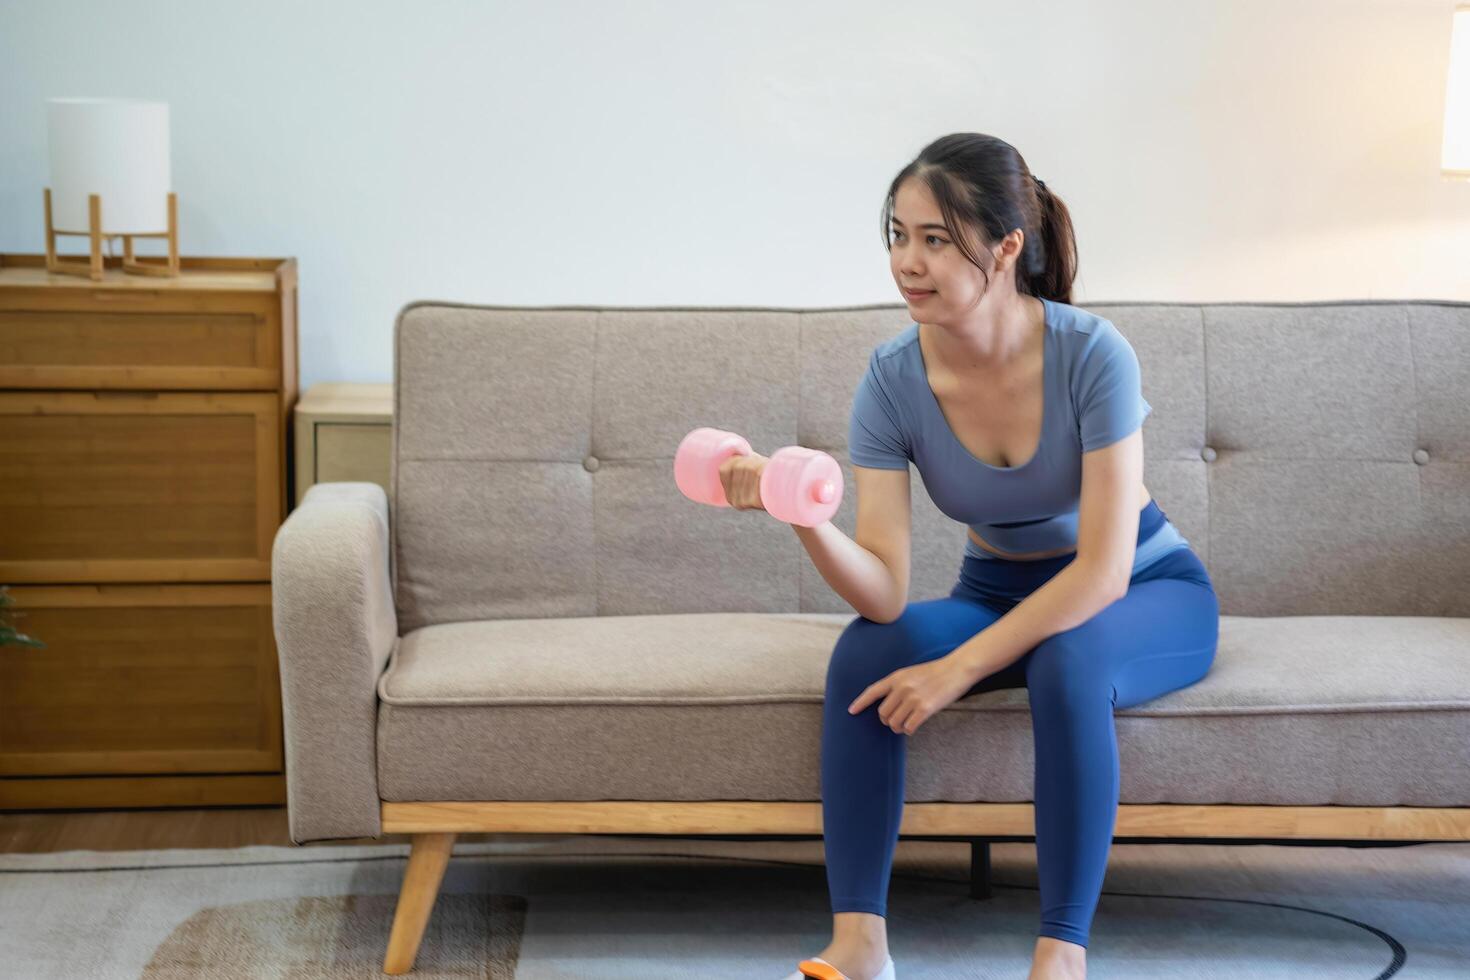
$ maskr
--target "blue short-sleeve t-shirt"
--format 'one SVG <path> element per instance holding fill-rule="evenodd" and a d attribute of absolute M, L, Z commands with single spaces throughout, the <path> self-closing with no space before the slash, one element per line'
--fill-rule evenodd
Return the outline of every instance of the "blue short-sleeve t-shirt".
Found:
<path fill-rule="evenodd" d="M 914 462 L 936 507 L 953 519 L 970 525 L 981 539 L 1005 554 L 1075 548 L 1081 485 L 1081 453 L 1109 445 L 1137 430 L 1153 408 L 1142 395 L 1139 362 L 1131 345 L 1109 320 L 1074 306 L 1041 298 L 1045 309 L 1043 422 L 1039 444 L 1031 459 L 1015 467 L 995 467 L 973 456 L 954 435 L 929 385 L 916 323 L 874 349 L 853 398 L 848 444 L 850 460 L 858 466 L 906 470 Z M 997 557 L 968 540 L 966 554 L 991 559 Z M 1174 546 L 1183 541 L 1169 525 Z"/>

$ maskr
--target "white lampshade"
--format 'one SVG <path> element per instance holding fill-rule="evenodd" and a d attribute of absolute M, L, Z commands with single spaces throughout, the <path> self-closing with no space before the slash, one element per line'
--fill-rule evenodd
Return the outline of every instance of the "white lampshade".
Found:
<path fill-rule="evenodd" d="M 1446 95 L 1441 168 L 1443 175 L 1470 178 L 1470 4 L 1460 4 L 1453 12 L 1451 46 Z"/>
<path fill-rule="evenodd" d="M 155 234 L 169 230 L 168 198 L 171 188 L 168 103 L 130 99 L 60 98 L 48 100 L 49 182 L 56 231 L 85 234 L 89 231 L 88 195 L 96 193 L 101 197 L 101 224 L 103 235 Z"/>

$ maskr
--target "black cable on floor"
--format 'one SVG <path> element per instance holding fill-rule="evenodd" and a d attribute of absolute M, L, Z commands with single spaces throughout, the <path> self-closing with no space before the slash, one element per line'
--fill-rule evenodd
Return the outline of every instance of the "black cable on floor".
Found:
<path fill-rule="evenodd" d="M 1283 909 L 1328 917 L 1360 928 L 1376 936 L 1387 945 L 1392 955 L 1391 964 L 1371 980 L 1388 980 L 1400 972 L 1407 958 L 1406 949 L 1397 939 L 1381 929 L 1342 915 L 1304 907 L 1264 901 L 1207 896 L 1187 896 L 1150 893 L 1128 893 L 1103 890 L 1099 894 L 1115 897 L 1152 898 L 1233 903 Z M 398 860 L 407 861 L 409 854 L 299 860 L 151 866 L 145 865 L 95 868 L 37 869 L 0 869 L 0 874 L 47 874 L 206 869 Z M 823 869 L 824 865 L 795 861 L 738 856 L 656 852 L 560 852 L 552 854 L 496 853 L 454 855 L 451 859 L 461 861 L 478 858 L 517 859 L 585 857 L 593 858 L 658 857 L 709 860 L 804 868 L 812 870 Z M 947 878 L 896 871 L 890 871 L 890 877 L 914 881 L 968 884 L 969 878 Z M 1019 890 L 1038 891 L 1037 886 L 992 882 L 991 886 Z"/>

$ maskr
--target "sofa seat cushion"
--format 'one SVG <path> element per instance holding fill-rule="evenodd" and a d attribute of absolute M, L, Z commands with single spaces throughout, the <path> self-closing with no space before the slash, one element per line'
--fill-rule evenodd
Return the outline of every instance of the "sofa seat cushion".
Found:
<path fill-rule="evenodd" d="M 822 710 L 827 662 L 851 614 L 693 613 L 455 622 L 422 627 L 400 638 L 378 683 L 378 777 L 383 800 L 730 800 L 819 801 Z M 1215 665 L 1200 683 L 1115 713 L 1122 803 L 1470 806 L 1470 618 L 1319 616 L 1264 618 L 1223 616 Z M 972 695 L 935 714 L 908 741 L 906 799 L 911 802 L 1027 802 L 1033 799 L 1033 752 L 1027 691 L 1014 689 Z"/>

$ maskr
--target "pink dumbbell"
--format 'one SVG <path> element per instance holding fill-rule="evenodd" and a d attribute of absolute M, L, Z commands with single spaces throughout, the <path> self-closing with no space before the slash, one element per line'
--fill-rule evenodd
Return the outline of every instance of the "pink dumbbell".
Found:
<path fill-rule="evenodd" d="M 843 490 L 843 479 L 840 464 L 828 454 L 798 446 L 786 446 L 775 451 L 761 470 L 760 491 L 762 506 L 773 516 L 786 523 L 812 527 L 828 521 L 839 508 Z M 714 506 L 729 507 L 719 474 L 720 465 L 730 456 L 753 454 L 750 444 L 738 434 L 703 426 L 692 431 L 679 443 L 674 462 L 674 475 L 679 489 L 692 500 Z"/>

